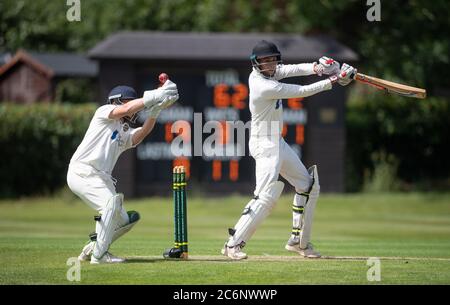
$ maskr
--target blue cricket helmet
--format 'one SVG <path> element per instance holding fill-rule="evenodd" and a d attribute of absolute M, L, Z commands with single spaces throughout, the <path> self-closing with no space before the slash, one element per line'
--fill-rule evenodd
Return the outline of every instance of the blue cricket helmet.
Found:
<path fill-rule="evenodd" d="M 129 86 L 120 85 L 115 87 L 110 91 L 110 92 L 108 96 L 108 103 L 111 104 L 123 104 L 124 99 L 125 100 L 130 100 L 137 99 L 138 97 L 136 92 L 133 88 Z M 127 116 L 122 118 L 127 122 L 133 127 L 137 127 L 140 125 L 136 125 L 139 114 L 140 113 L 136 113 L 129 117 Z"/>
<path fill-rule="evenodd" d="M 135 99 L 137 98 L 137 94 L 135 90 L 131 87 L 129 86 L 120 85 L 115 87 L 110 91 L 110 92 L 108 96 L 108 102 L 111 103 L 118 98 L 121 104 L 123 100 L 128 100 Z"/>

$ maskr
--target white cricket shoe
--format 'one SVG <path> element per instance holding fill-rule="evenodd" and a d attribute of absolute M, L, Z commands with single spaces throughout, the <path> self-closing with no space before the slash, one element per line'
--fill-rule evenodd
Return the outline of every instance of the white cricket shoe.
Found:
<path fill-rule="evenodd" d="M 310 243 L 308 243 L 306 248 L 302 249 L 301 247 L 300 249 L 300 243 L 295 243 L 290 239 L 287 244 L 286 243 L 285 249 L 292 252 L 295 252 L 306 258 L 320 258 L 321 254 L 313 249 L 313 245 Z"/>
<path fill-rule="evenodd" d="M 83 247 L 82 251 L 78 257 L 78 260 L 81 261 L 89 261 L 91 258 L 92 252 L 94 248 L 95 242 L 92 241 Z"/>
<path fill-rule="evenodd" d="M 232 247 L 228 247 L 226 242 L 225 244 L 221 251 L 221 254 L 230 258 L 234 260 L 240 260 L 245 259 L 247 258 L 247 254 L 241 251 L 241 247 L 239 245 Z"/>
<path fill-rule="evenodd" d="M 115 256 L 108 252 L 107 252 L 99 259 L 95 258 L 92 254 L 90 264 L 97 264 L 116 263 L 122 263 L 126 260 L 125 259 L 118 257 Z"/>

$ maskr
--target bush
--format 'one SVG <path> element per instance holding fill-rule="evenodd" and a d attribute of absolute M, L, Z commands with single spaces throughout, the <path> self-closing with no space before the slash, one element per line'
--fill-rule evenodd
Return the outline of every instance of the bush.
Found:
<path fill-rule="evenodd" d="M 411 99 L 389 94 L 376 93 L 364 96 L 356 94 L 351 97 L 347 106 L 347 116 L 346 120 L 347 128 L 347 190 L 354 191 L 364 189 L 379 189 L 384 184 L 384 190 L 400 188 L 406 190 L 420 185 L 430 189 L 435 185 L 448 184 L 450 171 L 450 119 L 450 113 L 449 100 L 434 97 L 423 100 Z M 381 185 L 382 176 L 391 177 Z M 379 180 L 375 184 L 374 179 Z"/>
<path fill-rule="evenodd" d="M 4 103 L 0 105 L 0 157 L 2 164 L 0 171 L 0 197 L 15 197 L 24 195 L 52 193 L 65 184 L 67 168 L 71 157 L 82 139 L 96 108 L 94 104 L 73 105 L 67 104 L 48 104 L 18 105 Z"/>
<path fill-rule="evenodd" d="M 364 180 L 363 191 L 369 192 L 397 191 L 401 189 L 400 182 L 397 176 L 398 165 L 398 161 L 395 156 L 391 155 L 387 155 L 383 152 L 379 154 L 375 153 L 373 158 L 374 162 L 373 170 L 370 172 L 366 171 L 366 175 Z"/>
<path fill-rule="evenodd" d="M 98 91 L 95 84 L 92 79 L 80 78 L 71 78 L 58 81 L 56 85 L 55 92 L 55 101 L 60 102 L 66 101 L 70 100 L 71 103 L 78 103 L 76 104 L 86 103 L 86 101 L 92 101 L 97 99 L 94 92 Z"/>

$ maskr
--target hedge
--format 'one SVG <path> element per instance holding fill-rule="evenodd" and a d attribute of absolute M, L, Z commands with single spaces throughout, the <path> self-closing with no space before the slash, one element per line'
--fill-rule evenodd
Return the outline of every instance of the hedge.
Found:
<path fill-rule="evenodd" d="M 0 159 L 2 163 L 0 170 L 0 197 L 16 197 L 24 195 L 45 194 L 51 193 L 63 186 L 66 181 L 65 177 L 70 159 L 82 139 L 96 108 L 95 104 L 72 105 L 68 104 L 47 104 L 19 105 L 7 103 L 0 103 Z"/>
<path fill-rule="evenodd" d="M 450 108 L 448 99 L 431 97 L 424 100 L 408 98 L 387 94 L 372 93 L 363 97 L 360 94 L 353 96 L 347 105 L 346 123 L 347 131 L 347 190 L 356 191 L 364 189 L 365 185 L 376 179 L 377 173 L 384 172 L 384 177 L 377 178 L 384 181 L 386 190 L 398 189 L 405 190 L 420 187 L 424 190 L 448 187 L 450 174 Z"/>

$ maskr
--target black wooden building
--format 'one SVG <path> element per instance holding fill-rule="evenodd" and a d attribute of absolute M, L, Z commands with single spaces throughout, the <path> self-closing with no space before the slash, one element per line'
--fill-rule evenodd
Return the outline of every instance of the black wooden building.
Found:
<path fill-rule="evenodd" d="M 170 192 L 171 167 L 175 164 L 183 164 L 188 167 L 191 187 L 203 192 L 226 193 L 235 191 L 251 193 L 255 183 L 253 159 L 249 156 L 247 146 L 243 157 L 212 157 L 200 156 L 177 158 L 171 154 L 170 143 L 177 134 L 171 133 L 171 126 L 175 121 L 184 120 L 192 130 L 192 145 L 196 141 L 204 141 L 208 134 L 194 135 L 194 112 L 202 116 L 202 123 L 212 120 L 220 122 L 240 120 L 245 122 L 250 120 L 248 105 L 248 76 L 251 71 L 249 56 L 254 45 L 262 39 L 273 41 L 280 49 L 285 64 L 317 61 L 324 54 L 342 62 L 352 63 L 358 59 L 353 51 L 329 37 L 321 36 L 309 37 L 285 34 L 149 32 L 120 32 L 109 37 L 94 47 L 88 54 L 90 58 L 98 61 L 99 67 L 98 77 L 102 102 L 106 101 L 106 97 L 111 88 L 120 84 L 132 85 L 141 95 L 144 90 L 157 88 L 159 73 L 166 72 L 179 87 L 180 99 L 177 106 L 164 111 L 159 118 L 154 131 L 138 148 L 127 152 L 119 159 L 114 174 L 119 179 L 118 190 L 129 196 L 139 196 L 155 194 L 166 194 Z M 283 100 L 285 126 L 284 131 L 285 139 L 301 157 L 307 167 L 313 164 L 318 164 L 322 192 L 344 192 L 345 126 L 344 122 L 345 114 L 346 89 L 336 84 L 333 89 L 304 99 Z M 320 80 L 317 75 L 283 80 L 292 83 L 307 84 Z"/>

